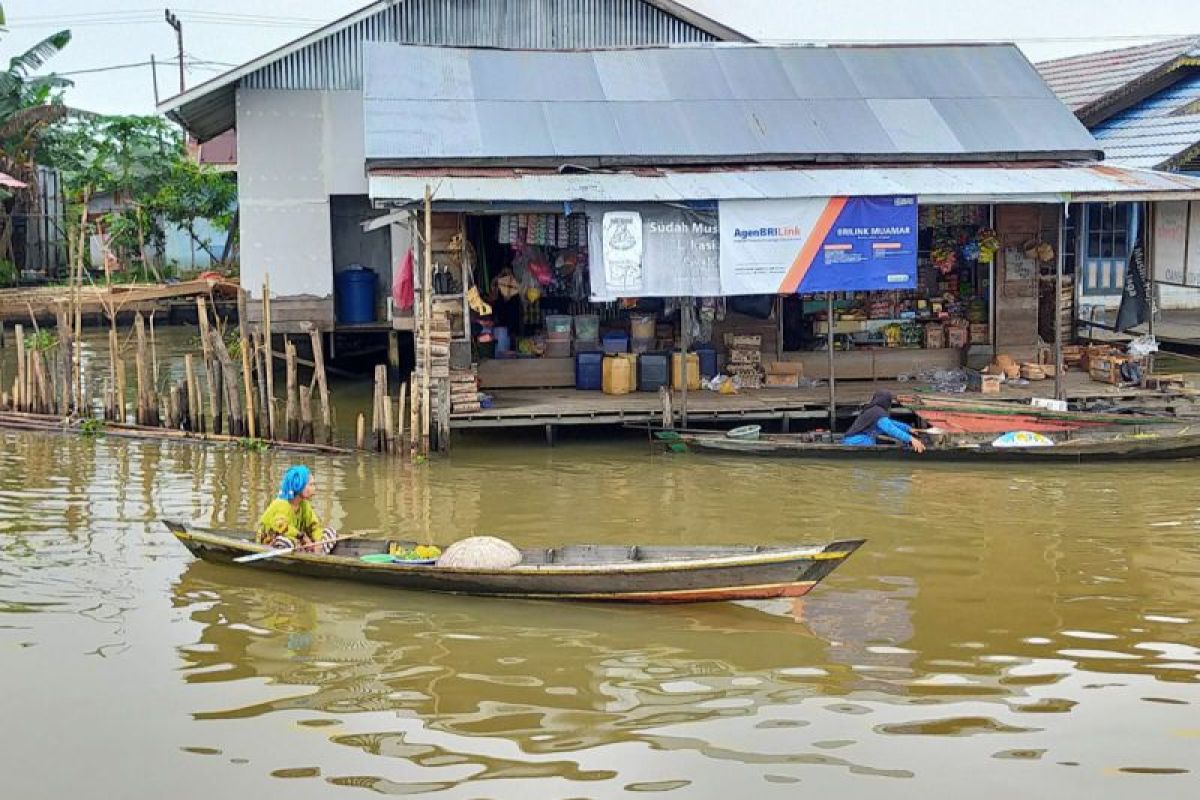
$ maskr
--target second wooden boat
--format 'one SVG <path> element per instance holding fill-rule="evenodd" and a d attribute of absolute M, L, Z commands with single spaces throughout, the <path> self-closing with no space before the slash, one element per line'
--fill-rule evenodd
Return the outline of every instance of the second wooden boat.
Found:
<path fill-rule="evenodd" d="M 683 443 L 687 448 L 708 452 L 756 456 L 819 459 L 905 459 L 914 461 L 1058 463 L 1185 460 L 1200 458 L 1200 433 L 1138 434 L 1114 432 L 1077 434 L 1074 438 L 1061 438 L 1051 446 L 1003 447 L 991 445 L 991 437 L 935 437 L 922 455 L 893 443 L 874 446 L 852 446 L 826 440 L 811 434 L 783 434 L 765 435 L 754 441 L 731 439 L 721 434 L 668 433 L 655 435 L 667 442 Z"/>
<path fill-rule="evenodd" d="M 685 603 L 803 596 L 812 589 L 863 544 L 863 540 L 845 540 L 822 545 L 666 546 L 587 545 L 522 550 L 522 563 L 507 569 L 466 569 L 398 563 L 373 563 L 361 557 L 388 553 L 391 543 L 411 548 L 415 542 L 355 538 L 338 544 L 329 556 L 291 552 L 251 563 L 234 564 L 235 558 L 268 550 L 247 533 L 197 530 L 167 520 L 166 527 L 195 555 L 210 562 L 323 578 L 332 578 L 402 589 L 515 598 L 646 603 Z"/>

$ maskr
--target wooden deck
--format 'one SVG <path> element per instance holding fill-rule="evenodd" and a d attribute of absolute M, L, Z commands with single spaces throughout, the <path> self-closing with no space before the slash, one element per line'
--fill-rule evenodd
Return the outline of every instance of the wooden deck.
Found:
<path fill-rule="evenodd" d="M 493 391 L 494 407 L 472 413 L 451 415 L 451 429 L 509 428 L 662 423 L 662 407 L 657 393 L 635 393 L 624 395 L 607 395 L 600 392 L 565 389 L 510 389 Z M 815 388 L 746 390 L 736 395 L 722 395 L 709 391 L 688 392 L 689 425 L 705 421 L 779 422 L 785 431 L 792 420 L 820 421 L 828 418 L 828 387 L 820 386 Z M 1093 381 L 1086 375 L 1078 373 L 1065 376 L 1065 390 L 1070 400 L 1106 398 L 1116 400 L 1136 400 L 1150 404 L 1171 404 L 1188 396 L 1134 388 L 1121 388 Z M 851 417 L 874 392 L 885 389 L 897 394 L 929 391 L 928 385 L 918 382 L 876 381 L 840 381 L 837 385 L 837 415 Z M 998 395 L 972 395 L 990 400 L 1028 401 L 1032 397 L 1053 397 L 1054 385 L 1052 379 L 1018 387 L 1007 387 Z M 678 413 L 682 394 L 674 392 L 673 405 Z"/>
<path fill-rule="evenodd" d="M 80 289 L 81 315 L 90 319 L 110 313 L 125 315 L 140 311 L 145 313 L 168 308 L 170 304 L 184 302 L 193 305 L 195 297 L 211 297 L 217 300 L 236 300 L 238 284 L 224 280 L 193 280 L 171 284 L 116 284 L 109 287 L 87 285 Z M 0 290 L 0 321 L 9 324 L 31 324 L 31 317 L 41 322 L 52 322 L 58 309 L 67 305 L 71 289 L 64 286 L 44 286 Z"/>

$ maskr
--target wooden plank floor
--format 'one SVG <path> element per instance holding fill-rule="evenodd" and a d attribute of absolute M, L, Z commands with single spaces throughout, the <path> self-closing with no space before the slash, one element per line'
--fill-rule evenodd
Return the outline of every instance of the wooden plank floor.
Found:
<path fill-rule="evenodd" d="M 494 428 L 554 425 L 604 425 L 660 421 L 663 412 L 657 393 L 635 393 L 624 395 L 607 395 L 600 392 L 568 389 L 508 389 L 491 392 L 495 406 L 475 413 L 451 415 L 451 428 Z M 703 390 L 688 393 L 689 421 L 712 420 L 744 420 L 749 423 L 776 420 L 825 419 L 828 415 L 828 386 L 814 388 L 746 390 L 736 395 L 725 395 Z M 875 391 L 885 389 L 897 394 L 912 393 L 929 389 L 925 383 L 886 381 L 844 381 L 837 384 L 837 402 L 839 415 L 853 414 Z M 1065 389 L 1069 399 L 1164 399 L 1163 393 L 1147 390 L 1117 387 L 1092 381 L 1086 374 L 1072 373 L 1065 376 Z M 1054 381 L 1048 380 L 1023 386 L 1005 387 L 1000 395 L 971 395 L 980 399 L 1022 401 L 1034 397 L 1053 397 Z M 673 401 L 677 412 L 682 394 L 674 392 Z"/>

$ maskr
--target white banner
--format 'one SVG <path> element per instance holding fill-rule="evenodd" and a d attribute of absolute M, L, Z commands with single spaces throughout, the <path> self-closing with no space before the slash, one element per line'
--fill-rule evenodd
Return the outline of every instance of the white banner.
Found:
<path fill-rule="evenodd" d="M 717 214 L 714 210 L 656 204 L 605 205 L 589 204 L 587 210 L 591 235 L 591 251 L 601 256 L 591 260 L 591 297 L 598 302 L 633 297 L 705 297 L 721 295 Z"/>
<path fill-rule="evenodd" d="M 1190 201 L 1154 202 L 1154 225 L 1152 243 L 1153 280 L 1166 284 L 1200 287 L 1200 202 Z"/>

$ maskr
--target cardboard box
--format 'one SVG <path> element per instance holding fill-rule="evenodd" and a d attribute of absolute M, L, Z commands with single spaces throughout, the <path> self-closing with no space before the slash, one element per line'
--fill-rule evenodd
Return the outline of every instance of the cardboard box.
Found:
<path fill-rule="evenodd" d="M 1089 356 L 1089 374 L 1093 380 L 1116 385 L 1122 382 L 1120 371 L 1123 364 L 1134 359 L 1127 356 L 1115 355 Z"/>
<path fill-rule="evenodd" d="M 980 373 L 972 371 L 968 371 L 968 386 L 969 390 L 985 394 L 998 394 L 1000 393 L 1003 380 L 1003 376 L 999 374 Z"/>
<path fill-rule="evenodd" d="M 990 342 L 989 325 L 985 323 L 972 323 L 969 327 L 969 340 L 971 344 L 987 344 Z"/>
<path fill-rule="evenodd" d="M 925 349 L 942 349 L 946 347 L 945 328 L 939 324 L 930 323 L 925 326 Z"/>
<path fill-rule="evenodd" d="M 946 347 L 953 349 L 960 349 L 968 346 L 968 329 L 960 326 L 948 326 L 946 329 Z"/>
<path fill-rule="evenodd" d="M 798 378 L 803 376 L 804 369 L 803 362 L 797 361 L 774 361 L 769 363 L 767 372 L 770 374 L 781 375 L 793 375 Z"/>
<path fill-rule="evenodd" d="M 799 389 L 799 374 L 768 373 L 765 378 L 765 386 L 769 388 L 786 388 Z"/>

